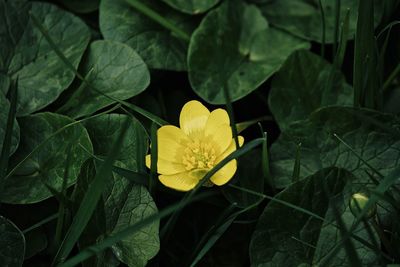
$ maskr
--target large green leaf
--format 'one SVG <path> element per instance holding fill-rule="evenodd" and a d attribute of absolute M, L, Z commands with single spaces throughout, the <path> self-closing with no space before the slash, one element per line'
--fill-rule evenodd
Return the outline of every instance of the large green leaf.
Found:
<path fill-rule="evenodd" d="M 320 57 L 306 50 L 300 50 L 293 53 L 273 78 L 271 91 L 269 95 L 269 106 L 273 114 L 281 129 L 285 128 L 294 121 L 306 119 L 310 113 L 319 108 L 324 106 L 335 105 L 352 105 L 353 101 L 353 90 L 346 82 L 342 74 L 326 61 Z"/>
<path fill-rule="evenodd" d="M 90 34 L 86 25 L 78 18 L 48 3 L 17 4 L 12 1 L 5 2 L 0 0 L 0 13 L 5 15 L 1 17 L 0 26 L 0 34 L 2 41 L 2 46 L 0 50 L 1 69 L 15 80 L 18 76 L 18 115 L 25 115 L 41 109 L 55 100 L 63 90 L 67 88 L 74 79 L 74 73 L 65 66 L 42 35 L 29 18 L 29 13 L 36 17 L 43 26 L 49 30 L 49 34 L 59 48 L 73 65 L 77 67 L 90 38 Z"/>
<path fill-rule="evenodd" d="M 124 0 L 102 0 L 100 7 L 100 28 L 104 38 L 123 42 L 129 45 L 136 50 L 150 68 L 160 69 L 177 70 L 177 71 L 186 70 L 186 58 L 187 44 L 183 41 L 178 39 L 168 30 L 141 13 L 132 7 Z M 190 30 L 191 24 L 188 17 L 161 3 L 161 1 L 142 1 L 148 6 L 159 13 L 178 27 L 183 29 Z"/>
<path fill-rule="evenodd" d="M 0 246 L 1 250 L 0 255 L 0 261 L 2 266 L 7 267 L 18 267 L 22 265 L 24 259 L 25 247 L 25 239 L 22 233 L 12 222 L 1 216 L 0 217 Z"/>
<path fill-rule="evenodd" d="M 256 6 L 247 4 L 238 0 L 226 1 L 217 8 L 209 12 L 195 31 L 191 39 L 188 55 L 189 78 L 194 91 L 207 102 L 217 104 L 225 103 L 223 91 L 223 86 L 227 85 L 231 97 L 233 101 L 240 99 L 253 91 L 279 69 L 288 56 L 294 51 L 301 48 L 308 48 L 309 44 L 289 34 L 268 26 L 268 23 Z"/>
<path fill-rule="evenodd" d="M 10 104 L 6 97 L 4 96 L 2 92 L 0 92 L 0 151 L 2 151 L 4 137 L 6 132 L 7 123 L 10 106 Z M 14 124 L 12 138 L 11 140 L 10 155 L 14 153 L 18 145 L 20 136 L 20 130 L 17 122 L 15 119 Z"/>
<path fill-rule="evenodd" d="M 92 119 L 85 122 L 85 126 L 87 129 L 92 141 L 95 155 L 104 158 L 109 153 L 110 145 L 118 136 L 127 117 L 126 115 L 118 114 L 107 114 Z M 140 122 L 135 119 L 131 119 L 131 122 L 127 130 L 121 147 L 120 154 L 117 158 L 117 160 L 125 164 L 130 170 L 141 170 L 142 166 L 144 163 L 144 155 L 147 151 L 147 147 L 148 143 L 145 130 L 144 129 Z M 138 159 L 138 155 L 143 156 L 143 157 Z"/>
<path fill-rule="evenodd" d="M 328 168 L 320 171 L 292 185 L 275 197 L 279 200 L 287 202 L 313 213 L 314 215 L 324 218 L 324 221 L 302 211 L 272 200 L 267 206 L 260 217 L 250 245 L 250 255 L 252 266 L 317 266 L 321 259 L 329 253 L 341 240 L 341 235 L 333 214 L 333 207 L 337 210 L 348 230 L 355 220 L 348 206 L 351 189 L 349 185 L 355 178 L 350 172 L 336 168 Z M 363 266 L 374 266 L 377 262 L 378 256 L 372 250 L 353 238 L 352 242 Z M 336 254 L 329 266 L 350 266 L 343 246 Z M 372 244 L 371 239 L 361 223 L 352 233 Z M 330 190 L 331 198 L 324 190 L 325 185 Z"/>
<path fill-rule="evenodd" d="M 400 156 L 400 142 L 397 135 L 391 132 L 398 128 L 399 122 L 393 115 L 385 114 L 370 110 L 341 107 L 327 107 L 319 110 L 310 115 L 309 119 L 291 124 L 271 147 L 271 170 L 278 187 L 283 187 L 290 184 L 295 160 L 295 154 L 299 143 L 301 143 L 300 152 L 300 177 L 307 177 L 322 168 L 336 166 L 352 172 L 357 178 L 369 181 L 366 172 L 373 173 L 372 169 L 367 166 L 349 149 L 332 135 L 336 134 L 355 150 L 367 163 L 384 175 L 393 170 L 398 163 Z"/>
<path fill-rule="evenodd" d="M 92 113 L 112 103 L 114 101 L 101 93 L 123 100 L 127 99 L 136 95 L 146 89 L 150 82 L 150 75 L 146 65 L 141 58 L 133 49 L 126 45 L 115 41 L 104 41 L 102 40 L 91 43 L 87 57 L 84 61 L 82 68 L 82 72 L 87 75 L 87 80 L 94 88 L 88 87 L 84 82 L 74 93 L 63 107 L 59 111 L 68 115 L 74 118 Z"/>
<path fill-rule="evenodd" d="M 196 0 L 162 0 L 166 3 L 172 7 L 182 12 L 190 14 L 197 14 L 202 13 L 206 11 L 216 5 L 220 0 L 204 0 L 200 1 Z"/>
<path fill-rule="evenodd" d="M 260 8 L 270 23 L 291 33 L 296 36 L 315 41 L 322 42 L 322 19 L 319 0 L 294 0 L 288 1 L 272 0 L 261 4 Z M 336 15 L 336 6 L 337 0 L 322 0 L 321 2 L 323 7 L 325 20 L 325 42 L 330 43 L 334 42 L 334 38 Z M 358 11 L 358 0 L 341 0 L 339 24 L 343 22 L 349 9 L 349 32 L 348 37 L 353 39 L 355 34 Z M 375 26 L 380 22 L 383 9 L 383 1 L 375 0 Z"/>
<path fill-rule="evenodd" d="M 65 167 L 65 163 L 69 149 L 71 154 L 71 162 L 69 168 L 69 175 L 67 178 L 67 186 L 74 184 L 78 175 L 81 164 L 90 156 L 82 149 L 81 145 L 88 151 L 92 152 L 92 145 L 86 130 L 82 125 L 76 124 L 65 129 L 54 135 L 55 132 L 68 124 L 74 121 L 69 118 L 61 115 L 50 113 L 40 113 L 22 118 L 19 121 L 22 133 L 19 147 L 10 162 L 16 165 L 30 153 L 39 145 L 41 145 L 30 157 L 19 166 L 14 175 L 5 180 L 4 190 L 1 201 L 8 203 L 17 203 L 21 204 L 37 202 L 53 196 L 46 188 L 45 183 L 50 186 L 59 191 L 62 187 Z"/>

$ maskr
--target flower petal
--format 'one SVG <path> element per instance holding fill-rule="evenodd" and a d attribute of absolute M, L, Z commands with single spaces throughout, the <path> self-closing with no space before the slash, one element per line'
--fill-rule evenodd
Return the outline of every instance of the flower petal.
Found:
<path fill-rule="evenodd" d="M 193 100 L 186 103 L 183 107 L 180 114 L 180 127 L 186 135 L 189 135 L 204 130 L 206 123 L 210 114 L 209 110 L 202 104 L 198 101 Z"/>
<path fill-rule="evenodd" d="M 158 150 L 158 158 L 161 159 L 172 162 L 181 163 L 182 161 L 182 155 L 186 145 L 189 139 L 182 131 L 182 130 L 177 127 L 170 125 L 160 127 L 157 132 Z"/>
<path fill-rule="evenodd" d="M 200 180 L 195 177 L 191 176 L 188 172 L 184 172 L 180 173 L 171 175 L 159 175 L 159 179 L 161 183 L 165 185 L 167 187 L 180 191 L 188 191 L 192 189 L 196 186 L 199 181 Z"/>
<path fill-rule="evenodd" d="M 217 163 L 224 159 L 226 157 L 230 154 L 236 150 L 236 146 L 235 141 L 236 140 L 232 139 L 230 144 L 228 148 L 221 154 L 217 157 L 216 161 Z M 242 146 L 244 142 L 244 138 L 242 136 L 238 136 L 239 145 L 240 147 Z"/>
<path fill-rule="evenodd" d="M 185 167 L 183 164 L 172 162 L 158 158 L 157 161 L 157 173 L 166 175 L 170 175 L 186 171 Z M 146 165 L 149 169 L 151 165 L 151 156 L 150 154 L 146 156 Z"/>
<path fill-rule="evenodd" d="M 216 151 L 217 155 L 219 155 L 223 153 L 230 145 L 232 140 L 232 131 L 230 126 L 226 124 L 223 124 L 216 128 L 214 132 L 209 132 L 209 134 L 205 137 L 211 139 L 213 143 L 215 148 L 218 148 L 218 151 Z"/>
<path fill-rule="evenodd" d="M 210 179 L 213 183 L 219 186 L 220 186 L 226 183 L 232 178 L 235 173 L 237 168 L 237 164 L 236 160 L 232 160 L 229 162 L 214 174 Z"/>
<path fill-rule="evenodd" d="M 209 117 L 208 118 L 205 129 L 205 134 L 208 135 L 218 130 L 218 128 L 222 125 L 227 124 L 225 125 L 230 125 L 230 120 L 227 112 L 223 109 L 219 109 L 216 109 L 211 112 Z"/>

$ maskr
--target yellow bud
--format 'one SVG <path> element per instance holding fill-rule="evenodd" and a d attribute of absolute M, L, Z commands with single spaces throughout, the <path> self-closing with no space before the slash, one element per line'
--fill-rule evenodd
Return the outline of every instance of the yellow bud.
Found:
<path fill-rule="evenodd" d="M 360 193 L 356 193 L 351 196 L 351 197 L 349 205 L 351 211 L 354 216 L 358 216 L 366 206 L 367 203 L 369 199 L 365 194 Z M 365 213 L 364 217 L 367 219 L 371 218 L 371 217 L 375 216 L 376 212 L 376 204 L 374 204 L 374 205 L 370 207 L 368 211 Z"/>

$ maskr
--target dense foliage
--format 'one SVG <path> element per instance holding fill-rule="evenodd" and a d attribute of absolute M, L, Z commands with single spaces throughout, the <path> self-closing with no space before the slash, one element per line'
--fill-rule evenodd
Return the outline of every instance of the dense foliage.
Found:
<path fill-rule="evenodd" d="M 400 105 L 400 0 L 115 0 L 62 0 L 41 2 L 22 0 L 0 0 L 0 266 L 26 266 L 342 266 L 400 266 Z M 191 100 L 198 100 L 212 110 L 219 108 L 226 110 L 217 121 L 225 123 L 221 141 L 207 146 L 207 162 L 196 162 L 196 177 L 190 186 L 182 186 L 180 178 L 170 183 L 160 176 L 180 167 L 173 163 L 164 164 L 163 174 L 155 162 L 169 159 L 167 142 L 159 130 L 166 125 L 178 125 L 181 108 Z M 197 127 L 194 109 L 182 113 Z M 222 125 L 207 125 L 207 131 L 216 136 Z M 214 152 L 225 141 L 224 151 Z"/>

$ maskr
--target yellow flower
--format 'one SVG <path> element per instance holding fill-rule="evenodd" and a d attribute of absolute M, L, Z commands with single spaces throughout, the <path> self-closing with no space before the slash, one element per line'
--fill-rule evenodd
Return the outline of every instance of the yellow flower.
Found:
<path fill-rule="evenodd" d="M 180 191 L 188 191 L 194 188 L 207 172 L 236 149 L 235 143 L 232 134 L 229 117 L 226 111 L 222 109 L 216 109 L 211 112 L 203 105 L 197 101 L 189 101 L 182 109 L 180 115 L 180 128 L 171 125 L 163 126 L 157 130 L 158 154 L 158 159 L 157 170 L 160 182 L 170 188 Z M 228 182 L 233 176 L 237 168 L 237 164 L 236 160 L 232 160 L 210 178 L 211 183 L 220 186 Z M 150 155 L 146 155 L 146 166 L 150 169 Z M 239 144 L 242 145 L 244 141 L 243 137 L 239 136 Z"/>

